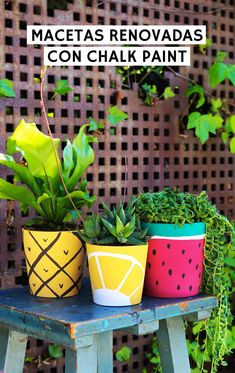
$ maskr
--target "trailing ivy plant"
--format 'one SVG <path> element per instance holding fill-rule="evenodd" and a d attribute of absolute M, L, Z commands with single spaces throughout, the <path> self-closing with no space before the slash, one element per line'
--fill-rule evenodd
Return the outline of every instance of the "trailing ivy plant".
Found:
<path fill-rule="evenodd" d="M 208 82 L 211 89 L 207 92 L 206 88 L 194 80 L 177 72 L 176 70 L 168 66 L 162 67 L 149 67 L 144 66 L 134 67 L 117 67 L 117 73 L 121 75 L 124 88 L 132 89 L 135 82 L 137 84 L 139 97 L 143 99 L 145 105 L 150 106 L 157 105 L 160 100 L 167 100 L 175 96 L 178 90 L 179 86 L 170 87 L 170 81 L 165 76 L 167 71 L 181 79 L 188 81 L 188 86 L 183 93 L 189 100 L 189 104 L 187 110 L 180 116 L 180 126 L 195 131 L 195 135 L 203 145 L 212 136 L 219 134 L 223 143 L 228 143 L 231 153 L 235 154 L 235 115 L 234 113 L 235 103 L 227 98 L 217 97 L 214 91 L 218 85 L 226 81 L 235 87 L 235 64 L 230 64 L 226 63 L 227 53 L 223 51 L 218 51 L 215 61 L 211 64 L 208 70 Z M 199 52 L 206 56 L 207 49 L 212 45 L 211 40 L 207 38 L 205 45 L 199 45 Z"/>
<path fill-rule="evenodd" d="M 207 320 L 195 323 L 193 327 L 193 331 L 194 339 L 198 345 L 197 351 L 191 352 L 191 356 L 194 360 L 196 367 L 194 372 L 206 372 L 206 364 L 210 361 L 210 372 L 215 373 L 219 365 L 224 363 L 224 356 L 230 352 L 231 346 L 228 339 L 228 334 L 231 329 L 232 318 L 230 300 L 232 290 L 230 280 L 227 271 L 228 267 L 226 261 L 234 257 L 235 243 L 234 239 L 235 235 L 234 228 L 225 216 L 221 215 L 215 206 L 210 202 L 206 193 L 202 191 L 199 195 L 187 193 L 182 193 L 177 190 L 166 188 L 163 191 L 155 193 L 144 193 L 140 194 L 134 203 L 136 214 L 143 220 L 149 222 L 155 222 L 179 224 L 181 226 L 186 223 L 203 222 L 206 224 L 206 241 L 204 253 L 205 257 L 204 262 L 204 271 L 201 289 L 201 292 L 218 297 L 218 307 L 212 310 L 211 317 Z"/>

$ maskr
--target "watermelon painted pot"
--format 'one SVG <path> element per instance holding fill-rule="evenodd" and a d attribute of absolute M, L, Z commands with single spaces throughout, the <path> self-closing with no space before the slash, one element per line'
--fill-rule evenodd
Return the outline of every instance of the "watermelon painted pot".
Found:
<path fill-rule="evenodd" d="M 194 296 L 199 293 L 202 280 L 206 228 L 205 223 L 184 224 L 181 228 L 176 224 L 143 223 L 143 227 L 148 227 L 148 235 L 152 237 L 148 243 L 148 249 L 147 266 L 145 280 L 145 294 L 149 296 L 167 298 L 174 298 Z"/>

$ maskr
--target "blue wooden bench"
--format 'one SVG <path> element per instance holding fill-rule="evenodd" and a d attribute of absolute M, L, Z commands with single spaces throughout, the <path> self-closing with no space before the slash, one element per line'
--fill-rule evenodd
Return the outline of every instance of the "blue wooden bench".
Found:
<path fill-rule="evenodd" d="M 104 307 L 92 304 L 92 297 L 87 283 L 80 296 L 76 297 L 58 300 L 50 300 L 43 298 L 37 298 L 30 295 L 28 289 L 20 288 L 0 291 L 0 372 L 9 373 L 22 373 L 23 369 L 26 346 L 28 335 L 62 345 L 66 348 L 65 367 L 65 373 L 113 373 L 113 330 L 123 330 L 138 335 L 150 333 L 157 331 L 161 360 L 164 373 L 190 373 L 190 370 L 183 323 L 183 317 L 193 320 L 202 319 L 209 317 L 211 309 L 217 306 L 217 299 L 212 296 L 203 296 L 181 299 L 166 299 L 144 298 L 142 304 L 131 307 Z"/>

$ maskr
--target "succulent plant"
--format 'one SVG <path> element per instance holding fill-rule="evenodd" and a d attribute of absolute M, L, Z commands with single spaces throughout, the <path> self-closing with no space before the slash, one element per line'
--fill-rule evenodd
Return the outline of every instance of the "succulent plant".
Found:
<path fill-rule="evenodd" d="M 133 206 L 130 202 L 125 209 L 120 201 L 116 209 L 114 206 L 111 210 L 105 203 L 102 204 L 103 208 L 101 214 L 92 214 L 87 217 L 84 223 L 83 229 L 79 229 L 78 232 L 80 238 L 86 242 L 94 244 L 111 245 L 138 245 L 145 244 L 146 231 L 141 228 L 139 217 L 135 214 Z"/>

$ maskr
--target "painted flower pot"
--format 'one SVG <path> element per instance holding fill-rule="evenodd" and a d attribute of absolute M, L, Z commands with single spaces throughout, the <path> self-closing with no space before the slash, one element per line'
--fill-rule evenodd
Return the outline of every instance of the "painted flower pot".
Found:
<path fill-rule="evenodd" d="M 107 246 L 87 244 L 87 251 L 91 283 L 94 303 L 106 306 L 127 306 L 137 304 L 141 302 L 142 296 L 148 247 L 148 245 L 128 246 Z"/>
<path fill-rule="evenodd" d="M 52 232 L 46 231 L 36 231 L 23 229 L 23 241 L 26 260 L 27 271 L 28 275 L 31 294 L 39 297 L 56 298 L 68 297 L 77 295 L 80 291 L 84 261 L 84 248 L 75 231 L 56 231 Z"/>
<path fill-rule="evenodd" d="M 144 222 L 143 226 L 148 226 L 148 234 L 152 237 L 148 242 L 148 253 L 146 274 L 145 281 L 145 294 L 149 296 L 167 298 L 175 298 L 193 296 L 199 294 L 202 279 L 204 255 L 205 237 L 206 227 L 204 223 L 184 224 L 181 229 L 178 225 L 170 224 L 160 224 L 156 223 L 146 224 Z"/>

